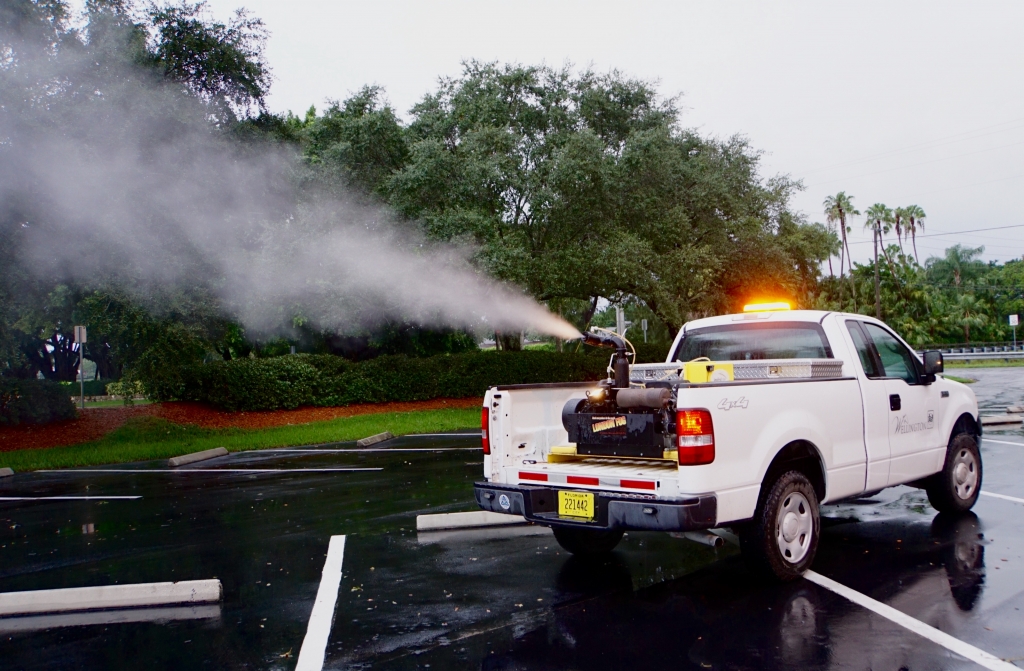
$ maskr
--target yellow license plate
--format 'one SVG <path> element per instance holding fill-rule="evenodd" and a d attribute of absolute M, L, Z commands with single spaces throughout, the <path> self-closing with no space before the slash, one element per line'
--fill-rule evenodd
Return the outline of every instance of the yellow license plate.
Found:
<path fill-rule="evenodd" d="M 566 491 L 558 491 L 558 514 L 561 516 L 575 517 L 587 519 L 593 519 L 595 515 L 595 499 L 594 494 L 590 493 Z"/>

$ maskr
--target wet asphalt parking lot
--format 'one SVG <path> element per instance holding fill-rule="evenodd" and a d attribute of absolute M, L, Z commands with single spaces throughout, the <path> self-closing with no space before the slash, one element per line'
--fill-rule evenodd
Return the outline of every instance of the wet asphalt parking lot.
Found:
<path fill-rule="evenodd" d="M 321 451 L 281 450 L 237 454 L 167 473 L 163 461 L 119 466 L 139 472 L 69 472 L 20 474 L 0 480 L 0 592 L 219 577 L 225 589 L 222 603 L 206 606 L 0 618 L 0 669 L 293 669 L 309 623 L 331 536 L 346 535 L 343 571 L 326 652 L 325 669 L 908 669 L 973 669 L 985 668 L 912 630 L 807 579 L 784 585 L 765 584 L 750 577 L 732 545 L 718 550 L 663 534 L 630 533 L 609 560 L 594 564 L 578 562 L 561 550 L 547 529 L 531 527 L 416 533 L 416 514 L 473 510 L 471 483 L 481 475 L 477 434 L 399 438 L 374 451 L 355 451 L 352 443 Z M 823 508 L 823 535 L 814 571 L 961 641 L 1024 669 L 1024 502 L 1024 459 L 1024 430 L 986 428 L 984 492 L 972 514 L 957 518 L 938 516 L 918 489 L 895 488 L 868 499 Z M 1024 368 L 953 371 L 980 380 L 973 386 L 985 413 L 1024 402 Z M 42 497 L 92 497 L 88 500 L 55 500 Z"/>

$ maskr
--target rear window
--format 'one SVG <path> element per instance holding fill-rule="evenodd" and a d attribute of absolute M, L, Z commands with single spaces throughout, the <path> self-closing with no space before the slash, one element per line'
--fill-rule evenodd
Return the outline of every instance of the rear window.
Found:
<path fill-rule="evenodd" d="M 687 362 L 704 356 L 713 361 L 810 358 L 832 358 L 833 356 L 821 327 L 813 323 L 783 323 L 763 324 L 738 324 L 702 328 L 687 331 L 676 349 L 674 360 Z"/>

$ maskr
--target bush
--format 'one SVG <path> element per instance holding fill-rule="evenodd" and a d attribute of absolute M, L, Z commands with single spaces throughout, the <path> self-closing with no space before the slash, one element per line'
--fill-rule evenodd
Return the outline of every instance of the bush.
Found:
<path fill-rule="evenodd" d="M 106 385 L 106 393 L 107 395 L 121 398 L 125 400 L 126 405 L 131 405 L 131 401 L 137 397 L 144 396 L 145 392 L 145 388 L 142 382 L 126 376 L 119 381 L 110 383 Z"/>
<path fill-rule="evenodd" d="M 636 351 L 636 363 L 662 363 L 666 360 L 670 345 L 666 344 L 657 344 L 633 343 Z M 579 352 L 586 355 L 603 357 L 606 362 L 610 360 L 613 350 L 602 348 L 596 348 L 588 346 L 583 346 L 579 348 Z M 567 352 L 572 352 L 576 351 L 571 345 Z"/>
<path fill-rule="evenodd" d="M 662 363 L 666 360 L 670 346 L 669 344 L 640 343 L 633 343 L 636 349 L 637 359 L 637 363 Z"/>
<path fill-rule="evenodd" d="M 77 414 L 75 408 L 64 386 L 58 383 L 42 380 L 23 380 L 0 378 L 0 424 L 7 426 L 26 424 L 40 425 L 74 418 Z"/>
<path fill-rule="evenodd" d="M 331 355 L 297 355 L 272 358 L 222 361 L 193 366 L 185 373 L 174 376 L 178 380 L 187 380 L 179 399 L 202 402 L 228 410 L 267 410 L 305 406 L 328 406 L 482 396 L 489 386 L 501 384 L 586 381 L 604 378 L 609 350 L 583 354 L 562 354 L 551 352 L 473 352 L 424 358 L 391 355 L 356 363 Z"/>
<path fill-rule="evenodd" d="M 160 401 L 186 397 L 194 376 L 202 369 L 202 362 L 206 354 L 206 345 L 196 329 L 180 324 L 173 324 L 161 333 L 159 337 L 126 372 L 127 377 L 141 381 L 148 398 Z"/>

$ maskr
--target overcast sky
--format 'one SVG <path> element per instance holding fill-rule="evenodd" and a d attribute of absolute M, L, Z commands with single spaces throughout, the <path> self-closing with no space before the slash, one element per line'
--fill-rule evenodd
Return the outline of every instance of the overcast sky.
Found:
<path fill-rule="evenodd" d="M 342 99 L 365 84 L 379 84 L 402 115 L 444 76 L 458 75 L 465 59 L 617 69 L 631 76 L 657 81 L 664 96 L 682 95 L 683 124 L 717 136 L 743 134 L 764 153 L 763 174 L 787 173 L 807 185 L 794 204 L 813 221 L 823 221 L 821 203 L 826 195 L 845 189 L 861 210 L 878 201 L 894 207 L 916 203 L 927 211 L 926 234 L 1010 226 L 1018 228 L 917 239 L 922 259 L 956 243 L 986 247 L 984 259 L 1006 261 L 1024 254 L 1024 225 L 1020 193 L 1024 184 L 1024 2 L 788 2 L 683 2 L 455 1 L 209 0 L 212 14 L 221 19 L 241 5 L 264 20 L 271 33 L 267 54 L 275 78 L 269 101 L 272 110 L 302 112 L 314 103 L 322 111 L 325 99 Z M 861 218 L 854 222 L 854 258 L 865 259 L 872 248 Z"/>

